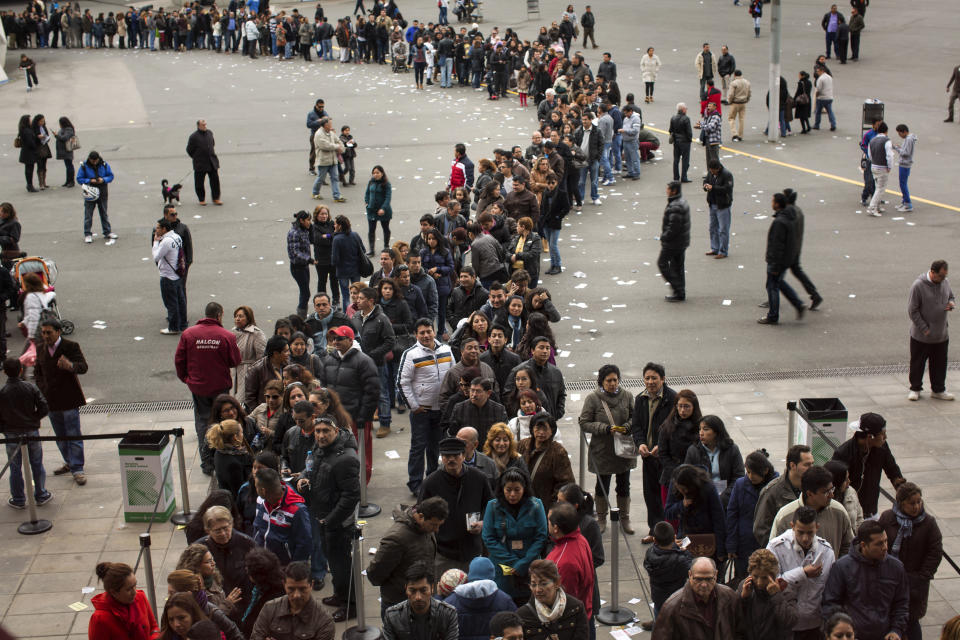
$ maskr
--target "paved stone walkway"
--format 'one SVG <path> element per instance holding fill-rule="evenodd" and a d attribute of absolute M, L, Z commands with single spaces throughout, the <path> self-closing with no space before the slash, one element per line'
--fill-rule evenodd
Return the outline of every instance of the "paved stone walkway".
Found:
<path fill-rule="evenodd" d="M 93 593 L 83 593 L 84 588 L 98 588 L 93 570 L 97 562 L 106 560 L 136 563 L 140 535 L 147 525 L 123 523 L 116 440 L 91 441 L 86 448 L 89 484 L 80 488 L 65 478 L 48 477 L 48 486 L 55 494 L 54 500 L 39 511 L 55 525 L 48 533 L 34 537 L 20 536 L 16 529 L 27 513 L 0 507 L 0 535 L 8 542 L 0 559 L 0 621 L 7 630 L 22 638 L 85 638 L 91 609 L 74 612 L 68 606 L 77 602 L 88 604 Z M 943 532 L 945 551 L 960 559 L 960 499 L 956 490 L 960 476 L 959 446 L 947 434 L 960 426 L 960 403 L 931 401 L 907 402 L 905 375 L 716 384 L 694 387 L 704 412 L 720 414 L 744 454 L 764 446 L 780 468 L 786 448 L 786 402 L 803 397 L 839 397 L 854 417 L 867 410 L 877 410 L 887 418 L 890 444 L 906 477 L 922 486 L 929 512 L 936 516 Z M 364 550 L 374 547 L 389 524 L 392 506 L 412 499 L 404 488 L 408 435 L 405 429 L 375 443 L 375 473 L 369 489 L 370 501 L 379 503 L 386 512 L 370 520 Z M 83 416 L 84 433 L 122 432 L 128 429 L 167 429 L 182 425 L 189 431 L 186 440 L 191 505 L 197 506 L 209 489 L 209 479 L 200 473 L 191 428 L 192 412 L 182 411 L 160 415 L 124 414 Z M 960 612 L 960 575 L 943 562 L 932 586 L 924 633 L 935 638 L 942 623 Z M 153 565 L 162 606 L 166 574 L 173 569 L 186 540 L 173 524 L 161 523 L 152 528 Z M 568 395 L 568 417 L 561 422 L 561 434 L 577 471 L 579 448 L 575 423 L 584 394 Z M 644 597 L 626 549 L 621 548 L 620 573 L 621 603 Z M 610 599 L 609 565 L 600 568 L 602 598 Z M 44 446 L 46 467 L 52 470 L 59 455 L 49 442 Z M 369 612 L 378 612 L 377 590 L 367 587 L 365 597 Z M 642 564 L 644 549 L 635 535 L 629 542 L 637 561 Z M 634 521 L 644 523 L 642 500 L 635 500 Z M 641 602 L 630 606 L 644 620 L 648 615 Z M 397 450 L 400 459 L 387 459 L 385 451 Z M 402 416 L 393 422 L 399 429 L 408 423 Z M 640 495 L 640 476 L 636 474 L 634 494 Z M 7 483 L 3 481 L 0 502 L 6 501 Z M 137 579 L 144 585 L 142 564 Z M 593 490 L 593 479 L 587 476 L 588 489 Z M 317 597 L 328 595 L 330 586 Z"/>

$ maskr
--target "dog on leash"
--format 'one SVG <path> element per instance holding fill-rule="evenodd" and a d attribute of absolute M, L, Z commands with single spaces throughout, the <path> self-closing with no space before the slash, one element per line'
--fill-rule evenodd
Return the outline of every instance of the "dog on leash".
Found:
<path fill-rule="evenodd" d="M 163 179 L 161 183 L 162 187 L 161 191 L 164 202 L 164 204 L 173 204 L 174 200 L 179 206 L 180 202 L 180 191 L 183 185 L 177 183 L 172 186 L 169 186 L 169 180 Z"/>

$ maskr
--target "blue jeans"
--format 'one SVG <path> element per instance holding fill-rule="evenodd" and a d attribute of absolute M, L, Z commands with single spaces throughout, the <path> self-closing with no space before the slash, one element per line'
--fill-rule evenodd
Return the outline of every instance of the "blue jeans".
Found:
<path fill-rule="evenodd" d="M 543 234 L 546 238 L 548 242 L 551 263 L 551 267 L 557 268 L 561 268 L 561 259 L 557 245 L 560 229 L 545 228 L 543 230 Z"/>
<path fill-rule="evenodd" d="M 341 294 L 342 310 L 346 312 L 347 307 L 350 303 L 350 285 L 354 282 L 360 281 L 360 276 L 353 276 L 351 277 L 338 277 L 337 280 Z"/>
<path fill-rule="evenodd" d="M 92 35 L 92 33 L 84 33 L 83 35 L 84 43 L 85 47 L 90 48 L 93 46 Z"/>
<path fill-rule="evenodd" d="M 621 171 L 622 167 L 622 134 L 618 133 L 615 133 L 612 142 L 611 151 L 612 157 L 611 162 L 615 168 L 616 171 Z"/>
<path fill-rule="evenodd" d="M 773 321 L 778 321 L 779 317 L 780 297 L 781 292 L 785 295 L 792 305 L 799 310 L 804 305 L 792 287 L 784 281 L 786 269 L 775 265 L 767 264 L 767 271 L 766 286 L 768 297 L 768 302 L 769 306 L 768 311 L 767 318 Z M 778 274 L 773 271 L 779 269 Z"/>
<path fill-rule="evenodd" d="M 337 199 L 341 198 L 339 186 L 337 163 L 331 165 L 321 166 L 317 166 L 317 176 L 312 189 L 313 195 L 318 195 L 324 177 L 329 173 L 330 179 L 330 183 L 333 193 L 333 197 Z"/>
<path fill-rule="evenodd" d="M 581 200 L 584 198 L 587 175 L 590 174 L 590 196 L 591 200 L 597 200 L 599 196 L 598 191 L 598 184 L 599 162 L 595 160 L 580 170 L 580 176 L 578 188 Z"/>
<path fill-rule="evenodd" d="M 13 502 L 18 505 L 24 505 L 26 501 L 22 467 L 21 450 L 17 442 L 7 442 L 6 447 L 7 456 L 10 465 L 9 474 L 10 491 Z M 42 463 L 42 447 L 40 442 L 31 442 L 27 444 L 29 461 L 34 483 L 34 496 L 36 500 L 44 499 L 48 494 L 45 488 L 46 473 Z M 14 439 L 20 436 L 39 436 L 38 429 L 21 433 L 4 433 L 5 438 Z"/>
<path fill-rule="evenodd" d="M 333 60 L 332 47 L 332 39 L 324 39 L 319 42 L 321 43 L 322 57 L 323 60 Z"/>
<path fill-rule="evenodd" d="M 155 30 L 151 30 L 150 32 L 149 30 L 149 46 L 151 50 L 155 50 L 156 31 Z"/>
<path fill-rule="evenodd" d="M 92 222 L 93 212 L 96 207 L 99 214 L 103 235 L 106 236 L 112 232 L 107 210 L 107 195 L 102 195 L 97 201 L 84 201 L 84 213 L 83 232 L 86 237 L 92 235 Z"/>
<path fill-rule="evenodd" d="M 832 108 L 832 99 L 818 99 L 816 101 L 816 110 L 814 126 L 815 130 L 819 128 L 821 120 L 821 111 L 825 109 L 827 113 L 831 127 L 832 128 L 836 127 L 836 120 Z"/>
<path fill-rule="evenodd" d="M 278 52 L 277 47 L 277 37 L 275 32 L 271 36 L 271 55 L 277 55 Z"/>
<path fill-rule="evenodd" d="M 297 310 L 306 310 L 311 297 L 310 282 L 310 270 L 309 265 L 295 265 L 291 262 L 290 267 L 290 272 L 298 286 L 299 290 L 299 294 Z"/>
<path fill-rule="evenodd" d="M 445 58 L 440 58 L 441 83 L 441 87 L 451 87 L 452 85 L 453 58 L 447 57 Z"/>
<path fill-rule="evenodd" d="M 899 183 L 902 194 L 902 200 L 904 205 L 912 206 L 908 186 L 908 181 L 911 169 L 911 167 L 907 167 L 899 166 Z"/>
<path fill-rule="evenodd" d="M 729 237 L 729 232 L 731 220 L 731 211 L 729 207 L 721 209 L 711 203 L 709 215 L 709 230 L 711 251 L 724 255 L 728 255 Z"/>
<path fill-rule="evenodd" d="M 439 442 L 443 436 L 443 430 L 441 426 L 442 412 L 438 409 L 429 409 L 419 413 L 410 412 L 411 436 L 410 451 L 408 461 L 408 487 L 412 492 L 417 493 L 424 478 L 424 457 L 426 454 L 426 475 L 429 475 L 438 468 Z"/>
<path fill-rule="evenodd" d="M 438 21 L 440 25 L 448 25 L 448 18 L 447 20 L 448 8 L 446 7 L 439 7 L 439 17 Z"/>
<path fill-rule="evenodd" d="M 168 331 L 182 331 L 188 328 L 186 305 L 186 297 L 182 279 L 173 280 L 165 277 L 160 277 L 160 287 L 162 300 L 167 312 Z"/>
<path fill-rule="evenodd" d="M 640 167 L 639 150 L 636 139 L 626 140 L 623 148 L 627 155 L 626 166 L 628 177 L 636 177 L 640 175 Z"/>
<path fill-rule="evenodd" d="M 62 411 L 50 411 L 49 416 L 55 435 L 59 437 L 70 436 L 81 436 L 79 413 L 78 408 Z M 74 440 L 72 441 L 57 441 L 57 445 L 65 462 L 74 474 L 84 472 L 84 450 L 83 441 Z"/>
<path fill-rule="evenodd" d="M 293 47 L 293 43 L 288 41 L 285 45 L 284 50 L 284 59 L 291 59 L 292 55 Z"/>
<path fill-rule="evenodd" d="M 381 426 L 389 427 L 391 423 L 391 414 L 392 400 L 395 395 L 395 367 L 394 362 L 385 362 L 378 366 L 378 370 L 380 382 L 380 387 L 378 420 Z"/>
<path fill-rule="evenodd" d="M 472 88 L 476 89 L 480 88 L 482 77 L 482 71 L 478 70 L 474 70 L 472 73 Z"/>
<path fill-rule="evenodd" d="M 600 164 L 602 168 L 604 180 L 613 180 L 612 169 L 610 158 L 612 147 L 612 141 L 609 143 L 605 143 L 603 149 L 601 156 Z"/>
<path fill-rule="evenodd" d="M 831 54 L 831 44 L 836 55 L 839 59 L 840 54 L 837 42 L 837 31 L 832 32 L 828 31 L 825 33 L 826 51 L 826 58 L 830 60 Z"/>
<path fill-rule="evenodd" d="M 323 539 L 323 532 L 321 527 L 317 518 L 311 516 L 312 542 L 312 549 L 310 562 L 311 568 L 311 578 L 315 580 L 324 580 L 327 573 L 327 559 L 324 552 Z"/>

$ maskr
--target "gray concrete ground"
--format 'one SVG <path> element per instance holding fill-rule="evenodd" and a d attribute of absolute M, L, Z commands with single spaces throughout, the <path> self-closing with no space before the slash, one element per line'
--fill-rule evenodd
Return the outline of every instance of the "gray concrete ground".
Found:
<path fill-rule="evenodd" d="M 956 129 L 942 123 L 947 73 L 960 50 L 944 17 L 952 7 L 944 0 L 911 7 L 908 21 L 897 5 L 870 6 L 860 62 L 830 66 L 836 76 L 838 132 L 789 137 L 774 146 L 763 141 L 769 33 L 755 40 L 746 10 L 716 0 L 641 7 L 625 0 L 596 3 L 600 49 L 585 51 L 594 68 L 605 49 L 615 54 L 622 93 L 642 91 L 638 56 L 651 44 L 664 62 L 653 105 L 642 105 L 648 126 L 664 129 L 677 101 L 697 102 L 693 60 L 703 41 L 728 44 L 753 88 L 745 142 L 730 144 L 725 120 L 723 161 L 737 177 L 730 259 L 708 261 L 706 206 L 696 183 L 685 193 L 694 211 L 693 244 L 687 254 L 688 303 L 666 306 L 656 264 L 664 183 L 671 178 L 669 150 L 635 182 L 622 182 L 601 192 L 603 204 L 569 217 L 560 242 L 566 273 L 545 281 L 564 316 L 555 329 L 565 355 L 559 361 L 568 380 L 591 379 L 600 363 L 613 360 L 634 377 L 648 359 L 667 363 L 668 375 L 809 369 L 901 363 L 907 359 L 905 291 L 935 256 L 952 260 L 958 200 L 951 170 L 957 164 Z M 284 239 L 293 211 L 311 208 L 304 115 L 317 97 L 324 97 L 336 126 L 349 123 L 359 144 L 359 186 L 345 190 L 346 205 L 328 204 L 363 228 L 362 185 L 373 164 L 383 164 L 394 185 L 394 238 L 410 239 L 422 213 L 433 210 L 432 193 L 445 185 L 453 144 L 465 141 L 475 162 L 500 145 L 526 144 L 536 118 L 512 100 L 490 103 L 469 89 L 413 91 L 412 74 L 394 75 L 385 67 L 243 59 L 238 55 L 32 50 L 42 85 L 29 95 L 8 58 L 12 82 L 0 90 L 0 155 L 8 170 L 0 176 L 3 199 L 15 203 L 23 223 L 23 249 L 56 259 L 62 271 L 57 288 L 63 315 L 74 321 L 92 370 L 82 379 L 87 396 L 98 403 L 188 398 L 173 372 L 174 339 L 158 335 L 165 322 L 154 269 L 149 256 L 150 229 L 160 210 L 159 181 L 190 173 L 184 148 L 196 118 L 205 117 L 218 142 L 225 206 L 199 208 L 187 175 L 180 215 L 192 228 L 197 254 L 189 285 L 190 318 L 200 317 L 204 303 L 215 298 L 228 308 L 249 303 L 265 329 L 295 308 L 296 288 L 288 273 Z M 98 558 L 134 560 L 140 525 L 120 526 L 114 442 L 91 443 L 90 484 L 80 489 L 53 477 L 55 529 L 32 540 L 13 534 L 22 512 L 0 512 L 2 530 L 17 539 L 0 565 L 5 626 L 25 637 L 82 637 L 89 612 L 73 613 L 65 605 L 83 599 Z M 836 395 L 855 413 L 880 406 L 891 422 L 891 440 L 906 474 L 924 487 L 931 511 L 940 517 L 948 551 L 960 555 L 955 453 L 945 433 L 956 421 L 954 404 L 906 405 L 904 375 L 693 387 L 728 422 L 743 450 L 763 445 L 779 460 L 785 448 L 783 401 L 807 395 Z M 110 193 L 111 222 L 121 237 L 115 246 L 81 243 L 82 202 L 76 188 L 26 194 L 12 138 L 21 113 L 44 113 L 51 122 L 66 114 L 77 126 L 84 153 L 98 148 L 118 175 Z M 827 301 L 798 324 L 785 309 L 782 327 L 758 327 L 756 303 L 763 299 L 763 253 L 771 193 L 788 186 L 799 191 L 806 218 L 804 265 Z M 859 204 L 858 170 L 860 106 L 868 96 L 885 99 L 889 123 L 907 122 L 921 139 L 910 191 L 939 205 L 917 203 L 913 214 L 894 213 L 895 195 L 883 219 L 867 218 Z M 811 69 L 824 44 L 819 22 L 826 4 L 803 0 L 785 6 L 784 73 L 792 89 L 799 69 Z M 408 441 L 401 432 L 377 443 L 371 498 L 386 506 L 410 498 L 397 489 Z M 483 29 L 512 26 L 530 38 L 539 24 L 557 17 L 567 2 L 541 2 L 541 18 L 526 21 L 522 2 L 487 1 Z M 100 432 L 190 423 L 189 414 L 84 416 L 85 431 Z M 941 567 L 926 622 L 937 626 L 953 614 L 960 588 L 956 573 Z M 171 568 L 184 540 L 170 525 L 156 525 L 157 575 Z M 432 1 L 418 0 L 401 5 L 407 19 L 436 17 Z M 640 595 L 626 563 L 621 570 L 625 599 Z M 324 2 L 328 16 L 346 15 L 353 1 Z M 191 494 L 197 499 L 206 493 L 206 478 L 191 471 Z M 693 149 L 692 179 L 704 173 L 701 149 Z M 51 159 L 49 184 L 62 183 L 62 164 Z M 387 527 L 388 515 L 371 520 L 372 541 Z M 575 450 L 573 422 L 564 421 L 565 441 Z M 398 461 L 383 457 L 389 448 L 401 453 Z"/>

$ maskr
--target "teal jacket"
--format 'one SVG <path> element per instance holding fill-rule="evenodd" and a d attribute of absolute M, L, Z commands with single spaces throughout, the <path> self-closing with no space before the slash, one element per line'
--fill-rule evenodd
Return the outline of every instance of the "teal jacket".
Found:
<path fill-rule="evenodd" d="M 366 212 L 368 221 L 384 220 L 389 221 L 392 217 L 392 210 L 390 205 L 392 188 L 389 181 L 378 181 L 371 179 L 367 185 L 364 197 L 364 201 L 366 205 Z M 384 210 L 384 216 L 378 216 L 377 213 L 380 209 Z"/>
<path fill-rule="evenodd" d="M 548 539 L 546 515 L 541 500 L 534 497 L 524 499 L 516 516 L 513 515 L 511 510 L 500 504 L 501 497 L 489 500 L 485 513 L 482 532 L 483 541 L 496 568 L 496 581 L 499 588 L 512 596 L 518 595 L 513 576 L 504 576 L 500 565 L 512 567 L 516 575 L 526 576 L 531 563 L 542 556 L 546 549 Z"/>

